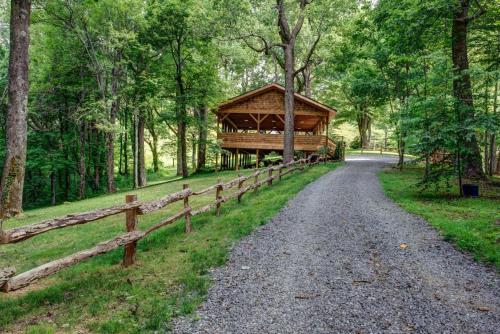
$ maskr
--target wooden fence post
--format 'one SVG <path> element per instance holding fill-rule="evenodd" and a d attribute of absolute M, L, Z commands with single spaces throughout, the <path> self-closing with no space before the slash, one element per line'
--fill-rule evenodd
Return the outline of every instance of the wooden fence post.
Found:
<path fill-rule="evenodd" d="M 189 233 L 192 231 L 191 222 L 191 215 L 189 203 L 189 195 L 188 195 L 184 197 L 184 210 L 186 211 L 185 216 L 185 233 Z M 189 185 L 187 184 L 183 184 L 183 188 L 184 190 L 189 188 Z"/>
<path fill-rule="evenodd" d="M 220 216 L 221 212 L 221 204 L 219 201 L 221 200 L 222 196 L 221 197 L 222 187 L 221 182 L 222 182 L 220 178 L 219 177 L 217 181 L 218 185 L 216 189 L 216 215 L 219 216 Z"/>
<path fill-rule="evenodd" d="M 278 171 L 278 175 L 279 173 L 278 178 L 281 182 L 282 174 L 283 167 L 280 167 Z"/>
<path fill-rule="evenodd" d="M 273 166 L 269 167 L 268 174 L 269 179 L 268 181 L 268 185 L 271 186 L 272 186 L 272 181 L 273 167 L 271 167 Z"/>
<path fill-rule="evenodd" d="M 124 249 L 123 266 L 127 267 L 135 263 L 136 247 L 137 241 L 124 245 Z M 134 208 L 126 210 L 126 231 L 129 232 L 136 230 L 137 222 L 137 208 Z M 126 195 L 125 202 L 129 203 L 137 201 L 137 195 Z"/>
<path fill-rule="evenodd" d="M 238 182 L 238 192 L 240 192 L 241 189 L 244 181 L 241 180 Z M 241 202 L 241 198 L 243 194 L 239 193 L 237 198 L 239 204 Z M 243 174 L 240 173 L 239 176 L 240 180 L 243 177 Z"/>

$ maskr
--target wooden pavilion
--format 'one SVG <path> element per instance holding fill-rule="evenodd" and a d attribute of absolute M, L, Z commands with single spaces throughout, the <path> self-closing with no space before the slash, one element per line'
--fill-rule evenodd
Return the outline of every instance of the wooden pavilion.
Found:
<path fill-rule="evenodd" d="M 221 104 L 216 112 L 217 120 L 218 138 L 223 149 L 231 153 L 221 155 L 221 169 L 236 169 L 258 165 L 264 156 L 272 151 L 282 155 L 284 144 L 284 101 L 285 89 L 280 85 L 273 83 L 229 100 Z M 307 155 L 317 152 L 320 148 L 327 146 L 333 153 L 336 144 L 328 137 L 328 125 L 330 121 L 337 114 L 335 110 L 312 99 L 296 93 L 295 98 L 295 126 L 294 147 L 295 151 L 302 151 Z M 255 160 L 251 159 L 251 155 L 255 155 Z"/>

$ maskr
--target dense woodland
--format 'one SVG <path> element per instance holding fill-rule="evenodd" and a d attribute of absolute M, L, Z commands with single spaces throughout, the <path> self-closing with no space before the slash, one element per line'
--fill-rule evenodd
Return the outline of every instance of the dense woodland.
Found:
<path fill-rule="evenodd" d="M 346 122 L 357 126 L 360 145 L 369 147 L 372 128 L 383 129 L 387 134 L 384 145 L 398 149 L 400 168 L 404 166 L 404 154 L 414 154 L 425 166 L 422 187 L 457 177 L 461 179 L 485 179 L 500 171 L 498 140 L 500 125 L 498 105 L 500 65 L 500 0 L 494 0 L 258 0 L 107 0 L 77 1 L 41 0 L 31 3 L 27 0 L 0 0 L 0 107 L 2 120 L 0 152 L 3 169 L 0 193 L 2 217 L 10 216 L 32 207 L 61 203 L 117 190 L 122 187 L 141 187 L 146 185 L 149 177 L 175 165 L 177 175 L 187 177 L 191 172 L 213 170 L 217 154 L 221 152 L 216 139 L 216 126 L 212 112 L 219 102 L 270 82 L 278 82 L 286 87 L 285 162 L 293 158 L 293 91 L 302 93 L 338 109 L 337 119 L 329 125 L 334 140 L 337 127 Z"/>

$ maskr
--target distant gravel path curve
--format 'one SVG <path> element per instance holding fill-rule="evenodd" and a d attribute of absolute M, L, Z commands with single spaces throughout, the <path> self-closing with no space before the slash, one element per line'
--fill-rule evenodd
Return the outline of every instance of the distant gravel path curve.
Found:
<path fill-rule="evenodd" d="M 213 272 L 214 284 L 209 292 L 208 299 L 198 312 L 199 320 L 179 319 L 174 323 L 174 333 L 433 333 L 500 333 L 500 276 L 492 269 L 476 263 L 446 242 L 423 220 L 403 210 L 383 195 L 376 173 L 392 159 L 373 156 L 354 156 L 342 167 L 324 176 L 308 186 L 289 202 L 274 219 L 234 247 L 227 265 Z M 406 249 L 399 248 L 401 243 L 409 245 Z"/>

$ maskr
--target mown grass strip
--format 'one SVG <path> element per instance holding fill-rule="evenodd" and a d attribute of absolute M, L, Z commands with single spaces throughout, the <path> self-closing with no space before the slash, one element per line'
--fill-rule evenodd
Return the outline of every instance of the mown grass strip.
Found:
<path fill-rule="evenodd" d="M 419 168 L 411 168 L 401 171 L 391 170 L 380 172 L 380 178 L 384 189 L 387 195 L 407 211 L 421 216 L 438 229 L 445 239 L 455 244 L 458 249 L 473 254 L 475 259 L 493 264 L 500 271 L 500 187 L 481 187 L 483 197 L 475 199 L 460 198 L 456 196 L 458 192 L 456 185 L 446 191 L 436 191 L 434 188 L 420 192 L 416 185 L 421 178 L 423 171 Z"/>

